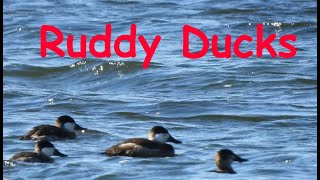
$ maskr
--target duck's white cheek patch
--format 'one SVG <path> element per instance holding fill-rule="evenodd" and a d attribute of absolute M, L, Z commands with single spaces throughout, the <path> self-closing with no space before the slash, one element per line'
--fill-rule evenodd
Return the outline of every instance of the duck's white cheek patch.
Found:
<path fill-rule="evenodd" d="M 51 157 L 53 154 L 55 150 L 55 148 L 51 147 L 47 147 L 49 148 L 43 148 L 41 151 L 41 153 L 49 157 Z"/>
<path fill-rule="evenodd" d="M 63 127 L 69 131 L 72 132 L 74 132 L 74 129 L 76 125 L 74 124 L 76 123 L 71 123 L 67 122 L 69 123 L 65 123 Z"/>
<path fill-rule="evenodd" d="M 161 134 L 156 134 L 154 139 L 159 142 L 163 143 L 167 142 L 168 138 L 169 138 L 169 134 L 165 133 L 159 133 Z"/>

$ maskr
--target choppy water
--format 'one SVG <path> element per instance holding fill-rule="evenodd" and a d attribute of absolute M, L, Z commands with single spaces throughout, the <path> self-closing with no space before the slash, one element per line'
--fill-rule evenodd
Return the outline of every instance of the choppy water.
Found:
<path fill-rule="evenodd" d="M 316 179 L 317 159 L 316 129 L 317 95 L 316 1 L 281 1 L 277 0 L 263 1 L 190 1 L 142 1 L 136 0 L 90 1 L 47 1 L 35 2 L 12 0 L 6 0 L 3 7 L 4 13 L 4 110 L 3 158 L 8 159 L 16 152 L 33 150 L 34 142 L 18 140 L 18 136 L 27 132 L 31 127 L 41 124 L 52 124 L 59 115 L 69 114 L 82 126 L 100 131 L 100 133 L 79 134 L 78 139 L 65 141 L 53 141 L 54 145 L 69 157 L 64 158 L 56 157 L 54 164 L 19 163 L 9 166 L 4 166 L 3 177 L 9 179 L 135 179 L 139 178 L 168 179 Z M 66 34 L 72 33 L 78 43 L 81 34 L 85 34 L 89 37 L 104 32 L 106 22 L 113 25 L 113 41 L 117 35 L 129 32 L 130 24 L 137 23 L 137 33 L 145 35 L 149 42 L 157 33 L 163 37 L 148 69 L 144 71 L 141 66 L 145 54 L 138 43 L 137 48 L 137 57 L 133 59 L 121 59 L 114 54 L 108 59 L 96 59 L 90 56 L 86 59 L 61 58 L 51 53 L 45 60 L 40 57 L 39 33 L 41 24 L 50 24 L 58 27 Z M 260 60 L 254 56 L 248 59 L 240 59 L 234 56 L 230 59 L 217 59 L 209 53 L 204 57 L 195 61 L 182 57 L 182 28 L 185 23 L 203 30 L 209 37 L 215 34 L 222 38 L 228 33 L 235 37 L 241 34 L 248 34 L 255 37 L 255 27 L 257 23 L 264 23 L 265 34 L 276 33 L 280 36 L 286 34 L 296 34 L 297 40 L 294 45 L 298 50 L 296 56 L 291 59 L 271 58 L 267 52 Z M 183 141 L 183 144 L 174 144 L 178 156 L 171 158 L 153 158 L 107 157 L 98 153 L 128 137 L 146 137 L 149 130 L 153 125 L 161 125 L 168 128 L 173 136 Z M 206 171 L 214 169 L 213 156 L 220 148 L 229 148 L 250 161 L 241 164 L 236 162 L 233 165 L 238 174 L 234 175 L 210 173 Z M 276 41 L 273 45 L 278 52 L 281 48 Z M 194 41 L 194 48 L 201 47 L 201 44 Z"/>

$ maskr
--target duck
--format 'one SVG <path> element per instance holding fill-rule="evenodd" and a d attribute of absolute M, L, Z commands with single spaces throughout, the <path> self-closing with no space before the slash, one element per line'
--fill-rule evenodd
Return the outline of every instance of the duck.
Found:
<path fill-rule="evenodd" d="M 150 129 L 148 136 L 148 139 L 142 138 L 131 138 L 124 141 L 107 149 L 104 153 L 109 156 L 118 156 L 141 157 L 145 157 L 143 158 L 152 157 L 171 157 L 175 156 L 175 151 L 172 145 L 165 143 L 168 142 L 172 142 L 178 144 L 182 143 L 182 142 L 176 139 L 171 136 L 167 129 L 161 126 L 155 126 Z"/>
<path fill-rule="evenodd" d="M 31 162 L 50 163 L 54 162 L 53 158 L 50 157 L 53 156 L 59 156 L 64 157 L 68 156 L 64 154 L 57 150 L 52 143 L 47 140 L 43 139 L 40 140 L 36 142 L 34 149 L 34 152 L 19 152 L 12 156 L 9 161 L 18 161 Z"/>
<path fill-rule="evenodd" d="M 28 131 L 28 133 L 20 138 L 20 140 L 29 140 L 34 139 L 39 140 L 40 138 L 43 139 L 52 140 L 71 139 L 75 139 L 76 135 L 75 130 L 85 130 L 88 128 L 84 128 L 80 126 L 75 122 L 73 118 L 67 115 L 63 115 L 63 116 L 58 117 L 56 121 L 55 122 L 55 126 L 53 125 L 41 125 L 33 127 L 32 130 Z"/>
<path fill-rule="evenodd" d="M 237 161 L 241 163 L 242 162 L 248 161 L 248 159 L 244 159 L 237 155 L 232 151 L 228 149 L 222 149 L 218 151 L 217 152 L 214 159 L 215 159 L 216 166 L 219 168 L 216 170 L 210 171 L 212 172 L 223 173 L 236 174 L 236 170 L 235 172 L 231 165 L 234 162 L 232 161 Z"/>

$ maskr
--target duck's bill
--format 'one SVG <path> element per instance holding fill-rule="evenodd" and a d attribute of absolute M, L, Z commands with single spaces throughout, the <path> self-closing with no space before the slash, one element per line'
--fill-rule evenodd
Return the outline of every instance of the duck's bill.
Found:
<path fill-rule="evenodd" d="M 76 125 L 74 129 L 77 130 L 87 130 L 87 128 L 84 128 L 80 126 L 77 124 Z"/>
<path fill-rule="evenodd" d="M 237 161 L 241 163 L 242 162 L 248 161 L 248 159 L 244 159 L 236 155 L 234 155 L 234 161 Z"/>
<path fill-rule="evenodd" d="M 65 157 L 68 156 L 64 154 L 60 152 L 59 152 L 56 148 L 53 154 L 53 155 L 58 156 Z"/>
<path fill-rule="evenodd" d="M 170 135 L 169 139 L 166 141 L 176 143 L 178 144 L 183 143 L 181 141 L 177 140 Z"/>

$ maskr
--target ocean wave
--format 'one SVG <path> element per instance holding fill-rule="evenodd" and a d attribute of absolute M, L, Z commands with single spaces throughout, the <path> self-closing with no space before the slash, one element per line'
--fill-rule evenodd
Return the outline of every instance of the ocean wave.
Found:
<path fill-rule="evenodd" d="M 107 74 L 113 72 L 117 72 L 125 74 L 138 71 L 142 71 L 142 62 L 136 61 L 107 61 L 92 59 L 83 59 L 69 65 L 52 67 L 39 66 L 23 64 L 11 64 L 4 67 L 4 76 L 8 77 L 35 78 L 41 78 L 55 76 L 63 76 L 67 74 L 72 74 L 77 75 L 85 73 L 93 73 L 94 75 L 103 74 Z M 161 67 L 161 64 L 157 63 L 151 63 L 149 68 L 154 68 Z"/>
<path fill-rule="evenodd" d="M 301 116 L 293 115 L 255 115 L 257 116 L 250 115 L 246 116 L 236 115 L 232 115 L 212 114 L 196 115 L 192 116 L 180 117 L 166 117 L 155 114 L 154 115 L 150 113 L 146 114 L 147 113 L 127 112 L 112 112 L 114 113 L 110 113 L 110 114 L 119 116 L 130 119 L 143 120 L 167 120 L 171 121 L 184 120 L 192 120 L 221 121 L 219 120 L 226 121 L 251 121 L 258 122 L 265 121 L 284 120 L 288 120 L 292 119 L 301 118 Z"/>

